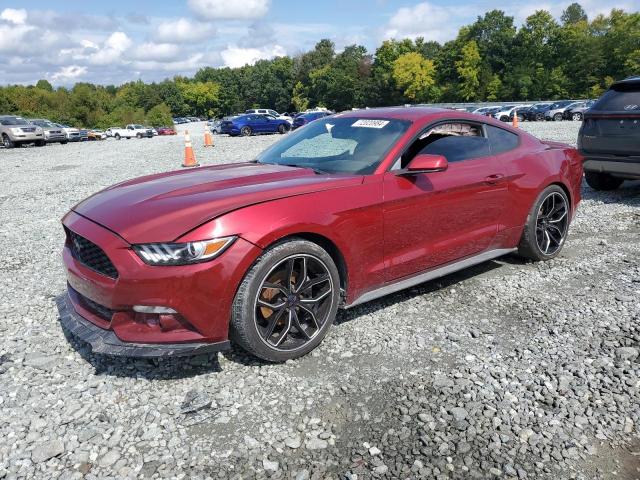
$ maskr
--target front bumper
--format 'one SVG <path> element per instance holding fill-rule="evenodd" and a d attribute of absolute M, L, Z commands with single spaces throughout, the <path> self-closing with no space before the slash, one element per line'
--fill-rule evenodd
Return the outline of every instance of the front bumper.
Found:
<path fill-rule="evenodd" d="M 72 253 L 69 238 L 63 250 L 71 307 L 89 328 L 99 328 L 98 332 L 112 340 L 118 338 L 120 351 L 129 344 L 134 351 L 144 344 L 158 348 L 162 351 L 202 351 L 205 345 L 217 344 L 217 350 L 227 342 L 231 307 L 238 287 L 247 270 L 263 250 L 239 237 L 221 256 L 209 262 L 183 266 L 151 266 L 144 263 L 133 251 L 129 243 L 105 228 L 71 211 L 62 220 L 66 228 L 99 247 L 117 270 L 117 274 L 103 274 L 77 259 Z M 166 321 L 174 323 L 172 327 L 163 326 L 164 315 L 157 316 L 137 313 L 133 309 L 134 305 L 167 307 L 178 312 Z M 186 345 L 178 349 L 177 344 Z"/>
<path fill-rule="evenodd" d="M 54 134 L 46 135 L 45 133 L 45 141 L 48 143 L 65 142 L 69 140 L 65 134 Z"/>
<path fill-rule="evenodd" d="M 61 327 L 75 337 L 89 344 L 93 353 L 136 358 L 155 358 L 179 356 L 186 356 L 212 353 L 228 349 L 230 345 L 229 340 L 212 343 L 149 344 L 124 342 L 117 337 L 113 330 L 102 329 L 87 320 L 77 313 L 68 294 L 58 304 Z"/>
<path fill-rule="evenodd" d="M 27 132 L 19 134 L 16 134 L 9 132 L 8 133 L 9 138 L 14 142 L 32 142 L 39 141 L 44 139 L 43 133 L 35 133 Z"/>

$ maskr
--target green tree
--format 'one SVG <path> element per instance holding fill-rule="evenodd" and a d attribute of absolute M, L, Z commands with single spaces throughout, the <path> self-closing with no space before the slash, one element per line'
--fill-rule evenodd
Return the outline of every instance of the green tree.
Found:
<path fill-rule="evenodd" d="M 419 53 L 415 52 L 410 52 L 402 55 L 395 60 L 393 64 L 393 77 L 397 85 L 402 88 L 405 96 L 411 100 L 417 102 L 425 102 L 433 99 L 435 82 L 434 77 L 435 71 L 434 62 L 425 58 Z"/>
<path fill-rule="evenodd" d="M 155 127 L 166 126 L 173 126 L 172 114 L 170 108 L 164 103 L 160 103 L 149 110 L 146 115 L 147 123 Z"/>
<path fill-rule="evenodd" d="M 217 83 L 211 82 L 181 82 L 177 84 L 187 105 L 195 115 L 206 116 L 214 116 L 217 112 L 217 106 L 219 95 L 220 87 Z"/>
<path fill-rule="evenodd" d="M 53 92 L 53 88 L 49 81 L 45 79 L 40 79 L 36 84 L 36 88 L 50 92 Z"/>
<path fill-rule="evenodd" d="M 463 47 L 461 57 L 456 63 L 456 68 L 461 79 L 460 86 L 460 96 L 467 101 L 479 99 L 478 91 L 480 84 L 479 76 L 482 61 L 477 43 L 474 41 L 470 41 Z"/>
<path fill-rule="evenodd" d="M 298 81 L 295 86 L 293 90 L 292 99 L 292 103 L 295 110 L 299 112 L 304 111 L 309 108 L 309 100 L 307 97 L 307 91 L 305 87 L 302 82 Z"/>
<path fill-rule="evenodd" d="M 587 15 L 582 6 L 578 3 L 572 3 L 563 11 L 561 16 L 561 20 L 564 25 L 573 24 L 580 22 L 585 22 L 588 20 Z"/>

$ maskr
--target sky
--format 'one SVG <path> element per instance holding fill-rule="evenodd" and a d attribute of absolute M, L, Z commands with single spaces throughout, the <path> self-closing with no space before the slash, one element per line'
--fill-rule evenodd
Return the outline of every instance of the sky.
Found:
<path fill-rule="evenodd" d="M 519 0 L 468 0 L 458 3 L 450 0 L 410 1 L 378 0 L 152 0 L 121 0 L 73 2 L 33 0 L 28 1 L 0 0 L 0 84 L 32 84 L 43 78 L 58 86 L 67 86 L 79 81 L 118 85 L 131 80 L 158 81 L 178 75 L 192 75 L 201 67 L 236 67 L 281 55 L 293 55 L 310 50 L 322 37 L 333 40 L 338 50 L 355 43 L 366 46 L 371 53 L 384 39 L 421 37 L 442 42 L 454 38 L 460 26 L 468 24 L 487 11 L 497 8 L 514 17 L 518 25 L 537 9 L 547 9 L 557 18 L 572 0 L 527 2 Z M 600 13 L 608 13 L 614 3 L 601 0 L 580 0 L 590 18 Z M 617 0 L 614 5 L 627 11 L 640 11 L 640 0 Z"/>

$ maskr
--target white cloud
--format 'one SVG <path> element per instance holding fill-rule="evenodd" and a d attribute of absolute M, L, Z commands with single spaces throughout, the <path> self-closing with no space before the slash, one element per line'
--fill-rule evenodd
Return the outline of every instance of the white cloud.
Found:
<path fill-rule="evenodd" d="M 427 2 L 423 2 L 411 7 L 405 7 L 401 8 L 392 16 L 387 25 L 384 32 L 384 38 L 411 38 L 422 37 L 428 40 L 445 41 L 455 37 L 460 24 L 460 14 L 467 14 L 458 7 L 452 8 L 444 7 Z"/>
<path fill-rule="evenodd" d="M 27 25 L 17 24 L 0 24 L 0 52 L 6 52 L 16 54 L 26 52 L 28 49 L 28 45 L 26 42 L 26 36 L 33 31 L 33 27 Z"/>
<path fill-rule="evenodd" d="M 51 76 L 51 80 L 56 81 L 63 82 L 67 82 L 71 80 L 74 80 L 86 74 L 87 72 L 87 67 L 83 66 L 73 65 L 61 67 L 58 71 Z"/>
<path fill-rule="evenodd" d="M 248 64 L 250 65 L 261 59 L 270 59 L 278 56 L 282 56 L 286 55 L 286 51 L 281 45 L 275 45 L 271 47 L 255 48 L 241 48 L 234 45 L 233 46 L 229 46 L 221 52 L 221 56 L 225 65 L 232 68 L 240 67 Z"/>
<path fill-rule="evenodd" d="M 177 45 L 168 43 L 162 43 L 146 42 L 135 46 L 131 51 L 129 55 L 132 58 L 145 61 L 172 61 L 181 56 L 181 49 Z"/>
<path fill-rule="evenodd" d="M 24 9 L 19 9 L 5 8 L 0 14 L 0 19 L 1 19 L 14 24 L 19 25 L 25 24 L 27 16 L 27 11 Z"/>
<path fill-rule="evenodd" d="M 124 52 L 133 44 L 132 40 L 123 32 L 118 31 L 111 34 L 106 40 L 103 45 L 104 46 L 94 53 L 90 54 L 88 58 L 89 62 L 95 65 L 104 65 L 111 64 L 119 60 Z"/>
<path fill-rule="evenodd" d="M 207 19 L 229 19 L 244 20 L 262 17 L 268 12 L 270 4 L 270 0 L 245 0 L 241 1 L 219 0 L 188 0 L 188 4 L 193 12 Z"/>
<path fill-rule="evenodd" d="M 191 21 L 185 18 L 180 18 L 177 20 L 165 21 L 158 25 L 155 37 L 158 41 L 166 43 L 187 43 L 201 40 L 205 38 L 215 35 L 215 30 L 211 25 L 204 23 Z"/>

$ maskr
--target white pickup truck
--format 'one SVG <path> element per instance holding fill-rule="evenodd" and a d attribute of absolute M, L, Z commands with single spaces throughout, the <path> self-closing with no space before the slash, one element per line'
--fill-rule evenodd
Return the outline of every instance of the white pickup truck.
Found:
<path fill-rule="evenodd" d="M 129 124 L 124 128 L 120 128 L 112 127 L 106 132 L 108 136 L 111 136 L 118 140 L 125 138 L 129 139 L 134 137 L 139 138 L 153 138 L 153 130 L 138 124 Z"/>

